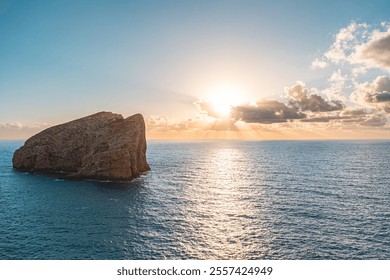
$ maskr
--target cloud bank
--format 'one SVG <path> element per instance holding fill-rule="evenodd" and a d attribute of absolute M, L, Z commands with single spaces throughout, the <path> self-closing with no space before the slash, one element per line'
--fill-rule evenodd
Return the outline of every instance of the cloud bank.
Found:
<path fill-rule="evenodd" d="M 305 113 L 300 112 L 295 108 L 276 100 L 262 100 L 257 102 L 253 105 L 239 106 L 233 108 L 232 115 L 235 121 L 242 121 L 248 123 L 260 123 L 265 124 L 280 123 L 298 119 L 302 119 L 306 117 Z"/>

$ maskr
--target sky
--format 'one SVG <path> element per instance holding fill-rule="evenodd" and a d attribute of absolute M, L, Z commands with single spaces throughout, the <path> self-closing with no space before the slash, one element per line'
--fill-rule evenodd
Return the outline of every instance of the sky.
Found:
<path fill-rule="evenodd" d="M 25 139 L 45 128 L 101 111 L 120 113 L 125 117 L 141 112 L 145 119 L 148 139 L 364 139 L 390 139 L 390 1 L 285 1 L 221 0 L 99 1 L 0 0 L 0 139 Z"/>

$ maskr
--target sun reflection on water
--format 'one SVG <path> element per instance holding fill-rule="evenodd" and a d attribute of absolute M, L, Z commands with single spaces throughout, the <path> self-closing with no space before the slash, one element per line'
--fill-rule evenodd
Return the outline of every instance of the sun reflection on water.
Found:
<path fill-rule="evenodd" d="M 184 236 L 182 243 L 187 255 L 193 258 L 206 259 L 245 259 L 259 257 L 259 245 L 249 241 L 260 232 L 265 232 L 254 219 L 259 217 L 258 208 L 245 190 L 248 186 L 246 178 L 242 178 L 243 170 L 250 170 L 242 153 L 239 149 L 228 147 L 222 147 L 211 150 L 211 154 L 207 157 L 208 161 L 196 161 L 193 169 L 202 173 L 197 182 L 186 188 L 186 195 L 189 199 L 190 206 L 186 216 L 186 221 L 189 227 Z"/>

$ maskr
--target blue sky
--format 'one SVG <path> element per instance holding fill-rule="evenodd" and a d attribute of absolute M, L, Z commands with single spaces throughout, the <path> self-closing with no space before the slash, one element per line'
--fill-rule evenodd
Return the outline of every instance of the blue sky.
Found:
<path fill-rule="evenodd" d="M 153 115 L 176 121 L 194 119 L 203 109 L 193 104 L 200 100 L 207 100 L 213 88 L 225 84 L 239 89 L 244 100 L 279 99 L 285 94 L 285 88 L 294 85 L 298 79 L 311 87 L 325 88 L 332 73 L 337 67 L 313 70 L 312 62 L 323 55 L 331 46 L 337 33 L 352 22 L 377 25 L 388 20 L 390 8 L 388 1 L 177 1 L 35 1 L 0 0 L 0 125 L 16 123 L 22 125 L 54 124 L 103 110 L 121 113 L 125 116 L 140 112 L 146 117 Z M 379 68 L 371 77 L 387 72 Z"/>

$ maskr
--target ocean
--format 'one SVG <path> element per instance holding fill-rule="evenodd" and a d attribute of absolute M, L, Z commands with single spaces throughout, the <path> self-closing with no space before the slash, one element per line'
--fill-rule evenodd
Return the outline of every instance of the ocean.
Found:
<path fill-rule="evenodd" d="M 173 259 L 265 259 L 280 260 L 297 259 L 301 260 L 320 259 L 390 259 L 390 141 L 148 141 L 147 158 L 152 171 L 129 182 L 85 181 L 69 181 L 46 175 L 18 172 L 12 169 L 12 154 L 24 142 L 18 141 L 0 141 L 0 259 Z"/>

